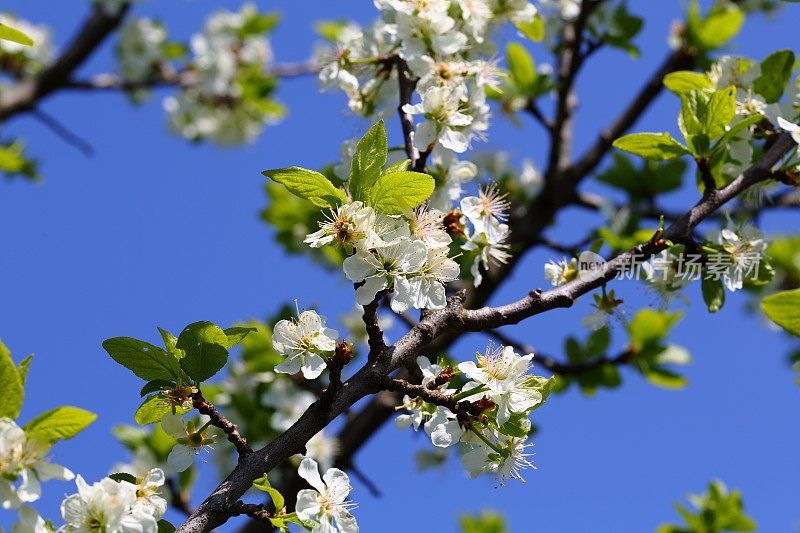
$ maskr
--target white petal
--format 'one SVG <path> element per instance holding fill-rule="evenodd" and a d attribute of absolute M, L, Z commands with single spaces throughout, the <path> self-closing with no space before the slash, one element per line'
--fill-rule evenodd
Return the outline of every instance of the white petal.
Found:
<path fill-rule="evenodd" d="M 298 475 L 304 479 L 321 494 L 325 491 L 325 486 L 319 474 L 318 464 L 315 460 L 306 457 L 302 460 L 298 470 Z"/>
<path fill-rule="evenodd" d="M 183 472 L 193 465 L 195 455 L 195 449 L 181 444 L 176 444 L 169 453 L 167 462 L 170 468 L 178 472 Z"/>
<path fill-rule="evenodd" d="M 301 369 L 304 377 L 310 380 L 319 377 L 326 367 L 326 363 L 324 359 L 318 355 L 313 353 L 308 353 L 305 358 Z"/>
<path fill-rule="evenodd" d="M 295 509 L 298 515 L 299 516 L 304 519 L 315 519 L 320 510 L 320 507 L 317 498 L 319 493 L 315 490 L 311 489 L 303 489 L 298 492 L 296 502 Z"/>

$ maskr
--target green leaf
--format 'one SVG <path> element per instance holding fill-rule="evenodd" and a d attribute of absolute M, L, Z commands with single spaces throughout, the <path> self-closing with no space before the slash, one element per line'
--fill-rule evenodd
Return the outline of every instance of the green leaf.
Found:
<path fill-rule="evenodd" d="M 137 485 L 136 477 L 128 473 L 120 472 L 116 473 L 111 473 L 108 477 L 119 483 L 124 482 L 131 483 L 129 484 Z"/>
<path fill-rule="evenodd" d="M 224 330 L 227 340 L 225 347 L 230 350 L 240 342 L 251 332 L 257 331 L 257 328 L 249 327 L 232 327 Z"/>
<path fill-rule="evenodd" d="M 707 306 L 709 312 L 714 313 L 718 311 L 723 307 L 725 300 L 725 289 L 721 279 L 716 280 L 707 278 L 703 278 L 701 282 L 701 287 L 703 299 Z"/>
<path fill-rule="evenodd" d="M 11 354 L 7 347 L 0 340 L 0 418 L 6 417 L 14 420 L 18 416 L 23 402 L 24 396 L 23 382 L 19 371 L 11 358 Z"/>
<path fill-rule="evenodd" d="M 624 151 L 641 157 L 650 160 L 664 160 L 677 159 L 684 155 L 689 154 L 689 150 L 685 146 L 675 139 L 668 133 L 639 133 L 626 135 L 614 141 L 613 146 Z"/>
<path fill-rule="evenodd" d="M 168 380 L 162 380 L 160 379 L 147 382 L 142 388 L 140 392 L 140 397 L 143 397 L 147 395 L 155 392 L 159 392 L 166 389 L 171 389 L 175 387 L 175 382 Z"/>
<path fill-rule="evenodd" d="M 176 347 L 184 351 L 185 355 L 180 361 L 180 365 L 189 377 L 199 382 L 210 378 L 223 368 L 228 358 L 228 352 L 227 348 L 229 341 L 225 332 L 213 323 L 205 321 L 200 321 L 189 325 L 179 335 Z"/>
<path fill-rule="evenodd" d="M 461 533 L 509 533 L 502 515 L 492 511 L 484 511 L 477 515 L 461 515 L 459 521 L 461 528 Z"/>
<path fill-rule="evenodd" d="M 514 24 L 517 30 L 533 42 L 538 42 L 542 41 L 545 35 L 545 27 L 543 19 L 537 13 L 530 22 L 515 22 Z"/>
<path fill-rule="evenodd" d="M 519 414 L 514 414 L 503 424 L 499 428 L 499 432 L 505 435 L 522 438 L 526 438 L 528 435 L 528 431 L 530 428 L 530 423 L 526 413 L 521 413 Z"/>
<path fill-rule="evenodd" d="M 146 342 L 128 337 L 118 337 L 104 340 L 102 346 L 116 362 L 127 368 L 139 377 L 147 381 L 158 380 L 173 380 L 182 378 L 183 374 L 176 358 L 162 349 Z"/>
<path fill-rule="evenodd" d="M 265 170 L 262 174 L 283 185 L 296 196 L 306 199 L 321 208 L 332 208 L 345 202 L 345 197 L 342 191 L 335 187 L 325 176 L 318 172 L 298 167 L 290 167 L 281 169 Z"/>
<path fill-rule="evenodd" d="M 177 341 L 177 339 L 172 333 L 167 330 L 157 327 L 160 335 L 165 345 L 165 348 L 170 352 L 174 352 Z"/>
<path fill-rule="evenodd" d="M 387 174 L 395 172 L 402 171 L 410 170 L 411 163 L 410 159 L 403 160 L 388 166 L 387 168 L 382 171 L 382 174 Z"/>
<path fill-rule="evenodd" d="M 173 407 L 168 404 L 159 394 L 155 394 L 146 398 L 134 414 L 134 420 L 141 425 L 146 425 L 160 422 L 164 415 L 172 411 Z M 175 407 L 175 413 L 182 414 L 189 410 L 179 407 Z"/>
<path fill-rule="evenodd" d="M 172 533 L 176 530 L 175 526 L 166 520 L 160 519 L 157 523 L 158 528 L 157 533 Z"/>
<path fill-rule="evenodd" d="M 536 81 L 537 75 L 533 59 L 523 45 L 513 42 L 507 45 L 506 50 L 506 58 L 508 65 L 511 78 L 517 89 L 523 94 L 530 96 L 535 96 Z"/>
<path fill-rule="evenodd" d="M 268 493 L 274 505 L 275 509 L 279 511 L 285 507 L 285 500 L 281 493 L 276 488 L 272 487 L 268 479 L 266 474 L 253 482 L 253 487 L 261 491 Z"/>
<path fill-rule="evenodd" d="M 24 383 L 25 384 L 30 365 L 33 358 L 33 354 L 30 354 L 20 362 L 17 368 L 19 373 L 21 382 L 24 387 Z"/>
<path fill-rule="evenodd" d="M 689 71 L 678 71 L 667 74 L 664 78 L 663 82 L 666 88 L 675 94 L 680 95 L 695 90 L 709 90 L 714 88 L 713 84 L 705 74 Z"/>
<path fill-rule="evenodd" d="M 628 326 L 630 336 L 631 346 L 634 350 L 639 351 L 648 345 L 658 342 L 667 336 L 670 330 L 682 316 L 681 312 L 670 313 L 666 311 L 662 311 L 646 308 L 637 312 L 631 321 Z"/>
<path fill-rule="evenodd" d="M 33 39 L 21 31 L 1 23 L 0 24 L 0 39 L 11 41 L 26 46 L 32 46 L 34 43 Z"/>
<path fill-rule="evenodd" d="M 736 89 L 733 85 L 724 89 L 716 91 L 711 95 L 708 105 L 704 123 L 704 128 L 703 132 L 707 134 L 710 139 L 715 139 L 723 135 L 735 116 L 736 108 Z"/>
<path fill-rule="evenodd" d="M 686 377 L 666 369 L 657 367 L 644 372 L 645 379 L 652 384 L 663 388 L 672 389 L 684 389 L 688 382 Z"/>
<path fill-rule="evenodd" d="M 745 12 L 732 3 L 728 2 L 719 2 L 714 4 L 705 17 L 701 17 L 698 0 L 692 0 L 687 17 L 687 31 L 690 42 L 706 51 L 720 48 L 737 35 L 741 28 L 745 19 Z"/>
<path fill-rule="evenodd" d="M 790 79 L 795 63 L 795 54 L 790 50 L 781 50 L 772 53 L 760 63 L 760 76 L 754 80 L 753 85 L 756 92 L 763 96 L 767 103 L 773 103 L 778 101 L 783 94 L 785 85 Z"/>
<path fill-rule="evenodd" d="M 406 210 L 415 208 L 428 199 L 433 192 L 435 184 L 434 179 L 426 174 L 409 171 L 400 171 L 381 175 L 370 190 L 368 204 L 375 208 L 379 212 L 387 214 L 401 214 Z"/>
<path fill-rule="evenodd" d="M 76 407 L 64 406 L 46 412 L 38 416 L 26 424 L 23 428 L 28 435 L 42 440 L 51 443 L 61 440 L 71 439 L 88 426 L 97 418 L 96 414 Z"/>
<path fill-rule="evenodd" d="M 791 334 L 796 336 L 800 336 L 800 289 L 779 292 L 768 296 L 762 300 L 761 307 L 768 318 Z"/>
<path fill-rule="evenodd" d="M 384 123 L 381 119 L 367 131 L 357 144 L 354 154 L 348 181 L 348 189 L 353 199 L 361 201 L 365 200 L 373 186 L 379 178 L 387 157 L 387 137 Z"/>

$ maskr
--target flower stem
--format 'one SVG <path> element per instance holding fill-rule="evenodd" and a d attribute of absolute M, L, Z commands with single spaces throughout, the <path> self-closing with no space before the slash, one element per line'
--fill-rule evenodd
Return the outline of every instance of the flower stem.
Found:
<path fill-rule="evenodd" d="M 501 448 L 494 443 L 493 443 L 484 435 L 473 427 L 470 427 L 471 431 L 477 435 L 483 442 L 497 453 L 502 455 L 503 452 Z"/>
<path fill-rule="evenodd" d="M 489 389 L 484 385 L 480 386 L 472 389 L 464 390 L 459 393 L 453 395 L 452 398 L 453 401 L 457 402 L 465 398 L 487 391 Z"/>

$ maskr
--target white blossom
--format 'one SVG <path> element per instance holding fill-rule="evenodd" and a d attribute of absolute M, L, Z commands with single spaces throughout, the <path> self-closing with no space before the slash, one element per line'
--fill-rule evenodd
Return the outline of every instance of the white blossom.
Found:
<path fill-rule="evenodd" d="M 427 248 L 422 241 L 403 238 L 398 243 L 376 248 L 374 254 L 368 250 L 360 250 L 355 254 L 345 259 L 343 266 L 346 277 L 357 283 L 364 282 L 356 291 L 356 301 L 362 305 L 369 305 L 375 298 L 377 293 L 388 288 L 394 288 L 398 291 L 404 291 L 408 289 L 406 283 L 409 276 L 418 272 L 427 259 Z M 398 311 L 406 306 L 396 299 L 397 293 L 392 301 L 392 308 Z"/>
<path fill-rule="evenodd" d="M 214 441 L 207 428 L 211 418 L 206 415 L 200 415 L 199 421 L 189 420 L 185 422 L 182 416 L 178 414 L 168 413 L 162 418 L 161 423 L 163 430 L 177 440 L 168 456 L 167 463 L 172 470 L 179 472 L 187 470 L 194 462 L 195 457 L 204 449 L 211 450 L 210 446 Z"/>
<path fill-rule="evenodd" d="M 759 266 L 764 257 L 768 244 L 762 232 L 754 226 L 746 224 L 739 226 L 729 223 L 727 227 L 717 231 L 712 231 L 706 239 L 720 246 L 727 255 L 729 260 L 722 276 L 723 281 L 728 290 L 735 291 L 742 288 L 744 280 L 757 274 Z"/>
<path fill-rule="evenodd" d="M 25 432 L 13 421 L 7 418 L 0 418 L 0 507 L 7 509 L 19 508 L 22 504 L 38 500 L 41 495 L 41 487 L 40 482 L 52 479 L 63 480 L 70 480 L 74 478 L 74 474 L 62 466 L 47 462 L 47 454 L 49 450 L 49 444 L 27 436 Z"/>
<path fill-rule="evenodd" d="M 68 496 L 61 504 L 62 517 L 66 523 L 65 528 L 67 532 L 92 533 L 154 533 L 158 530 L 156 517 L 137 505 L 137 489 L 135 485 L 125 482 L 117 482 L 109 477 L 91 485 L 87 484 L 81 476 L 77 476 L 76 482 L 78 489 L 78 493 Z"/>
<path fill-rule="evenodd" d="M 310 458 L 303 458 L 297 473 L 314 488 L 300 490 L 297 495 L 296 511 L 299 517 L 306 520 L 315 520 L 320 522 L 312 529 L 312 533 L 357 533 L 359 528 L 350 510 L 356 505 L 346 499 L 352 489 L 349 482 L 349 478 L 345 472 L 335 468 L 328 469 L 321 478 L 319 472 L 318 463 Z"/>
<path fill-rule="evenodd" d="M 7 13 L 0 13 L 0 24 L 7 25 L 24 33 L 34 41 L 33 45 L 28 46 L 4 39 L 0 39 L 0 59 L 7 58 L 4 64 L 15 65 L 20 70 L 19 74 L 24 75 L 37 74 L 53 60 L 53 48 L 50 29 L 46 26 L 33 24 L 25 20 L 17 18 Z M 4 70 L 8 70 L 10 66 L 4 66 Z"/>
<path fill-rule="evenodd" d="M 564 258 L 557 262 L 553 260 L 548 261 L 544 266 L 544 273 L 545 279 L 551 283 L 555 287 L 566 284 L 574 275 L 573 265 Z"/>
<path fill-rule="evenodd" d="M 18 511 L 18 521 L 12 525 L 11 533 L 50 533 L 53 531 L 35 509 L 29 506 L 21 506 Z"/>
<path fill-rule="evenodd" d="M 502 484 L 509 479 L 517 479 L 524 481 L 522 477 L 522 470 L 535 467 L 531 462 L 529 458 L 531 454 L 527 453 L 527 449 L 531 446 L 525 443 L 525 439 L 515 437 L 497 436 L 497 446 L 501 452 L 483 443 L 475 445 L 462 456 L 462 463 L 473 478 L 482 473 L 491 473 L 496 475 L 498 481 Z"/>
<path fill-rule="evenodd" d="M 446 304 L 445 284 L 457 280 L 460 269 L 458 263 L 448 257 L 448 248 L 428 248 L 426 259 L 414 276 L 406 278 L 399 278 L 395 286 L 396 294 L 392 301 L 392 308 L 398 312 L 404 312 L 413 307 L 419 309 L 443 309 Z"/>
<path fill-rule="evenodd" d="M 325 318 L 314 311 L 305 311 L 299 315 L 297 320 L 281 320 L 275 325 L 272 338 L 272 346 L 278 354 L 284 356 L 285 360 L 275 367 L 276 372 L 294 374 L 301 371 L 306 379 L 315 379 L 325 370 L 326 362 L 322 354 L 329 354 L 335 350 L 338 331 L 326 327 Z"/>
<path fill-rule="evenodd" d="M 529 371 L 533 354 L 518 356 L 510 346 L 494 348 L 490 345 L 487 349 L 485 354 L 478 356 L 477 364 L 473 361 L 462 362 L 458 366 L 459 370 L 479 386 L 475 388 L 475 394 L 486 394 L 497 406 L 497 421 L 501 425 L 510 419 L 512 414 L 525 413 L 543 401 L 542 395 L 538 388 L 530 381 Z"/>
<path fill-rule="evenodd" d="M 271 424 L 274 429 L 281 432 L 286 430 L 297 421 L 316 399 L 315 395 L 309 391 L 303 390 L 294 385 L 286 379 L 276 379 L 270 384 L 268 389 L 261 397 L 261 403 L 265 406 L 276 409 L 271 418 Z"/>
<path fill-rule="evenodd" d="M 318 248 L 327 244 L 334 243 L 340 246 L 357 246 L 365 240 L 375 226 L 376 214 L 372 207 L 366 206 L 361 202 L 357 201 L 340 206 L 327 217 L 325 221 L 319 223 L 321 229 L 308 235 L 304 241 L 313 248 Z"/>
<path fill-rule="evenodd" d="M 166 42 L 167 34 L 163 25 L 150 19 L 144 18 L 131 19 L 120 32 L 120 38 L 117 48 L 117 54 L 121 76 L 125 79 L 132 81 L 142 81 L 146 80 L 155 74 L 163 57 L 162 48 Z"/>
<path fill-rule="evenodd" d="M 422 96 L 422 102 L 416 105 L 407 104 L 403 106 L 403 111 L 412 115 L 421 114 L 425 116 L 426 120 L 417 126 L 414 137 L 415 146 L 422 151 L 429 149 L 437 140 L 446 148 L 458 153 L 466 151 L 469 145 L 469 138 L 466 133 L 457 129 L 472 124 L 473 118 L 461 112 L 463 91 L 459 88 L 439 87 L 431 87 Z"/>

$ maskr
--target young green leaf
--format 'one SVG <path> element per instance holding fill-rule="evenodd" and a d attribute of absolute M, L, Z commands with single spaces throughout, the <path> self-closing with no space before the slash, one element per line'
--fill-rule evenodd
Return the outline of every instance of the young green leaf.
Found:
<path fill-rule="evenodd" d="M 227 340 L 225 347 L 230 350 L 240 342 L 251 332 L 257 331 L 257 329 L 252 327 L 232 327 L 224 330 Z"/>
<path fill-rule="evenodd" d="M 709 51 L 722 47 L 738 34 L 745 19 L 745 13 L 733 3 L 727 2 L 719 2 L 714 4 L 705 17 L 701 17 L 698 0 L 692 0 L 687 17 L 687 33 L 690 41 L 703 50 Z"/>
<path fill-rule="evenodd" d="M 119 483 L 125 482 L 130 484 L 137 485 L 136 477 L 131 474 L 122 472 L 115 473 L 111 473 L 108 477 Z"/>
<path fill-rule="evenodd" d="M 143 380 L 147 381 L 158 380 L 173 380 L 182 378 L 184 375 L 176 358 L 162 349 L 146 342 L 128 337 L 118 337 L 104 340 L 102 346 L 116 362 L 127 368 Z"/>
<path fill-rule="evenodd" d="M 380 120 L 367 131 L 357 144 L 353 157 L 348 183 L 348 188 L 352 199 L 362 201 L 368 196 L 369 192 L 381 174 L 381 170 L 386 162 L 388 146 L 384 121 Z"/>
<path fill-rule="evenodd" d="M 628 325 L 631 346 L 634 350 L 638 351 L 643 349 L 647 346 L 660 341 L 666 337 L 671 329 L 682 317 L 682 313 L 678 312 L 672 313 L 646 308 L 637 312 Z"/>
<path fill-rule="evenodd" d="M 24 392 L 22 379 L 18 370 L 11 357 L 11 354 L 7 347 L 0 341 L 0 418 L 6 417 L 13 420 L 18 416 L 24 399 Z"/>
<path fill-rule="evenodd" d="M 229 343 L 228 337 L 224 331 L 213 323 L 205 321 L 200 321 L 189 325 L 179 335 L 176 347 L 184 351 L 185 355 L 180 361 L 180 365 L 189 377 L 199 382 L 210 378 L 223 368 L 228 358 L 228 352 L 227 347 Z"/>
<path fill-rule="evenodd" d="M 677 159 L 684 155 L 689 154 L 688 148 L 675 139 L 668 132 L 662 133 L 639 133 L 626 135 L 614 141 L 613 146 L 624 151 L 641 157 L 650 160 L 664 160 Z"/>
<path fill-rule="evenodd" d="M 704 277 L 701 282 L 701 288 L 703 299 L 707 306 L 709 312 L 714 313 L 718 311 L 723 307 L 725 300 L 725 289 L 722 281 Z"/>
<path fill-rule="evenodd" d="M 795 54 L 790 50 L 779 50 L 771 54 L 760 63 L 760 75 L 753 81 L 753 87 L 758 94 L 762 95 L 767 103 L 773 103 L 778 101 L 783 94 L 785 85 L 790 79 L 795 63 Z"/>
<path fill-rule="evenodd" d="M 762 300 L 761 307 L 768 318 L 788 332 L 796 336 L 800 336 L 800 289 L 779 292 L 768 296 Z"/>
<path fill-rule="evenodd" d="M 523 94 L 530 96 L 534 96 L 537 75 L 533 59 L 523 45 L 513 42 L 507 45 L 506 50 L 506 57 L 512 81 L 518 90 Z"/>
<path fill-rule="evenodd" d="M 0 39 L 14 42 L 26 46 L 32 46 L 34 43 L 33 39 L 21 31 L 1 23 L 0 24 Z"/>
<path fill-rule="evenodd" d="M 409 171 L 401 171 L 381 175 L 370 190 L 367 203 L 379 212 L 387 214 L 402 214 L 405 210 L 415 208 L 428 199 L 433 192 L 435 184 L 434 179 L 426 174 Z"/>
<path fill-rule="evenodd" d="M 90 425 L 98 417 L 93 413 L 76 407 L 64 406 L 46 412 L 36 417 L 25 425 L 24 429 L 27 435 L 51 444 L 57 441 L 70 439 Z"/>
<path fill-rule="evenodd" d="M 665 87 L 672 92 L 679 95 L 695 90 L 709 90 L 714 88 L 709 78 L 704 73 L 700 73 L 689 71 L 678 71 L 667 74 L 664 78 L 663 81 Z"/>
<path fill-rule="evenodd" d="M 711 139 L 715 139 L 723 135 L 735 116 L 736 108 L 736 89 L 733 85 L 724 89 L 716 91 L 712 94 L 708 104 L 702 131 Z"/>
<path fill-rule="evenodd" d="M 18 366 L 18 370 L 23 387 L 26 381 L 29 368 L 33 358 L 33 354 L 30 354 L 20 362 Z"/>
<path fill-rule="evenodd" d="M 274 505 L 275 509 L 279 511 L 285 507 L 285 500 L 283 496 L 276 488 L 272 487 L 268 479 L 267 474 L 257 479 L 253 483 L 253 487 L 261 491 L 268 493 Z"/>
<path fill-rule="evenodd" d="M 167 350 L 167 351 L 172 352 L 175 350 L 175 346 L 177 342 L 177 338 L 173 334 L 167 330 L 157 327 L 157 328 Z"/>
<path fill-rule="evenodd" d="M 543 19 L 537 13 L 530 22 L 514 22 L 516 29 L 526 37 L 534 42 L 538 42 L 542 41 L 545 35 L 545 27 Z"/>
<path fill-rule="evenodd" d="M 155 394 L 146 398 L 134 414 L 134 420 L 140 425 L 146 425 L 160 422 L 165 414 L 172 412 L 173 408 L 162 398 L 160 394 Z M 182 414 L 188 411 L 179 406 L 175 406 L 175 413 Z"/>
<path fill-rule="evenodd" d="M 325 208 L 332 208 L 345 202 L 345 197 L 342 191 L 335 187 L 325 176 L 318 172 L 298 167 L 290 167 L 280 169 L 264 170 L 262 174 L 283 185 L 295 195 L 308 200 L 318 207 Z"/>
<path fill-rule="evenodd" d="M 159 519 L 157 523 L 157 533 L 172 533 L 177 530 L 174 525 L 168 521 L 163 519 Z"/>

